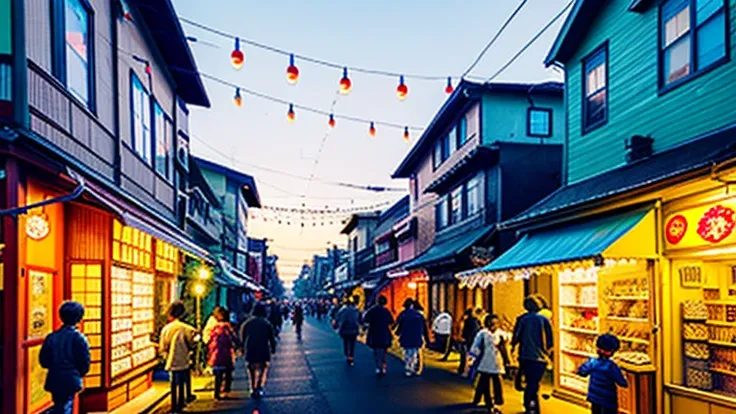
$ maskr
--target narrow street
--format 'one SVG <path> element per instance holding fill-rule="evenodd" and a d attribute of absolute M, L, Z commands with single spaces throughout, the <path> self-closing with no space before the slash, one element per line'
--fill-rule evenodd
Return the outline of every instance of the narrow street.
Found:
<path fill-rule="evenodd" d="M 452 373 L 436 361 L 436 354 L 428 356 L 427 367 L 420 378 L 406 378 L 403 374 L 403 365 L 398 358 L 389 356 L 388 375 L 380 380 L 374 375 L 371 350 L 360 342 L 356 348 L 356 365 L 351 368 L 345 364 L 339 337 L 324 322 L 308 319 L 303 332 L 303 340 L 299 342 L 291 325 L 286 324 L 269 372 L 264 398 L 260 401 L 251 400 L 248 395 L 248 383 L 242 361 L 239 362 L 235 377 L 234 392 L 228 401 L 214 401 L 211 382 L 197 391 L 198 399 L 187 408 L 186 412 L 241 412 L 265 414 L 310 413 L 330 414 L 389 413 L 479 413 L 488 412 L 482 407 L 471 407 L 468 403 L 472 397 L 472 389 L 467 380 Z M 588 412 L 582 408 L 551 399 L 542 402 L 543 412 L 575 414 Z M 523 413 L 520 395 L 506 382 L 505 387 L 506 404 L 501 408 L 504 413 Z M 153 412 L 168 413 L 168 398 Z"/>

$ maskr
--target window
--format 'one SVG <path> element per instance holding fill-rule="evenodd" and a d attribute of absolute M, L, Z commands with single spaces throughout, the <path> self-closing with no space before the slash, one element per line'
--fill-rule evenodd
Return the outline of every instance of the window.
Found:
<path fill-rule="evenodd" d="M 443 160 L 442 155 L 442 145 L 441 141 L 437 141 L 435 145 L 433 153 L 433 168 L 435 169 L 439 167 L 442 163 Z"/>
<path fill-rule="evenodd" d="M 587 57 L 583 62 L 584 84 L 583 109 L 582 120 L 583 118 L 583 133 L 588 132 L 606 123 L 608 110 L 607 106 L 608 68 L 608 50 L 606 44 Z"/>
<path fill-rule="evenodd" d="M 451 220 L 452 224 L 459 223 L 463 218 L 463 186 L 459 186 L 451 192 Z"/>
<path fill-rule="evenodd" d="M 133 74 L 131 77 L 132 137 L 132 146 L 134 150 L 146 163 L 150 163 L 151 153 L 151 121 L 150 98 L 143 85 L 137 77 Z"/>
<path fill-rule="evenodd" d="M 465 116 L 464 116 L 459 119 L 458 126 L 457 125 L 458 133 L 457 137 L 458 139 L 458 147 L 460 147 L 464 145 L 467 141 L 468 137 L 467 136 L 467 120 Z"/>
<path fill-rule="evenodd" d="M 72 95 L 89 108 L 93 109 L 92 101 L 93 77 L 89 72 L 92 67 L 91 38 L 91 12 L 85 0 L 66 0 L 58 2 L 52 2 L 52 24 L 54 28 L 52 32 L 52 72 L 67 88 Z"/>
<path fill-rule="evenodd" d="M 686 79 L 692 75 L 718 65 L 726 56 L 726 14 L 724 0 L 670 0 L 662 4 L 660 11 L 661 46 L 660 51 L 660 86 L 665 87 Z"/>
<path fill-rule="evenodd" d="M 467 216 L 471 216 L 477 213 L 481 210 L 482 206 L 481 183 L 482 177 L 480 173 L 469 180 L 466 186 L 467 212 Z"/>
<path fill-rule="evenodd" d="M 171 180 L 171 144 L 173 127 L 170 118 L 168 118 L 158 103 L 154 103 L 154 112 L 155 122 L 154 126 L 155 146 L 155 153 L 154 166 L 156 171 L 169 181 Z"/>
<path fill-rule="evenodd" d="M 419 194 L 418 177 L 415 175 L 413 175 L 410 180 L 412 191 L 412 198 L 414 202 L 418 201 Z"/>
<path fill-rule="evenodd" d="M 392 246 L 392 242 L 391 238 L 388 238 L 376 244 L 376 254 L 379 255 L 391 250 Z"/>
<path fill-rule="evenodd" d="M 527 135 L 533 137 L 550 137 L 552 134 L 552 109 L 533 108 L 529 108 L 527 114 Z"/>
<path fill-rule="evenodd" d="M 455 127 L 453 127 L 450 131 L 448 135 L 449 154 L 450 154 L 454 153 L 457 149 L 458 148 L 457 131 Z"/>
<path fill-rule="evenodd" d="M 441 197 L 438 203 L 435 207 L 435 211 L 436 223 L 437 230 L 440 230 L 448 226 L 449 222 L 448 220 L 449 208 L 449 201 L 447 195 Z"/>

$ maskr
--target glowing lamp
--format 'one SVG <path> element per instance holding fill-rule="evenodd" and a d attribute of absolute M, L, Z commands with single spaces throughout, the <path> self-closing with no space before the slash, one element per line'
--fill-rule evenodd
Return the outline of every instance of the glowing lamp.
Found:
<path fill-rule="evenodd" d="M 336 122 L 334 118 L 333 114 L 330 114 L 328 124 L 330 128 L 334 128 L 336 124 Z"/>
<path fill-rule="evenodd" d="M 238 89 L 237 87 L 236 90 L 233 100 L 234 98 L 234 103 L 237 107 L 241 107 L 242 105 L 242 98 L 239 87 Z"/>
<path fill-rule="evenodd" d="M 205 280 L 209 279 L 210 275 L 210 272 L 208 268 L 204 266 L 201 266 L 198 271 L 198 278 L 201 280 Z"/>
<path fill-rule="evenodd" d="M 231 54 L 231 62 L 233 67 L 237 70 L 241 69 L 244 63 L 245 58 L 244 54 L 240 49 L 240 43 L 239 38 L 235 38 L 235 47 Z"/>
<path fill-rule="evenodd" d="M 373 137 L 374 137 L 376 133 L 376 129 L 374 125 L 374 122 L 371 122 L 369 128 L 369 134 Z"/>
<path fill-rule="evenodd" d="M 293 108 L 293 104 L 289 104 L 289 109 L 287 113 L 287 121 L 290 123 L 294 123 L 295 119 L 295 113 Z"/>
<path fill-rule="evenodd" d="M 194 292 L 196 296 L 201 296 L 203 295 L 205 291 L 205 287 L 203 284 L 199 283 L 198 283 L 193 286 L 193 292 Z"/>
<path fill-rule="evenodd" d="M 288 83 L 293 85 L 297 83 L 299 78 L 299 70 L 294 62 L 294 56 L 292 53 L 290 56 L 290 63 L 286 71 L 286 77 Z"/>
<path fill-rule="evenodd" d="M 409 132 L 408 127 L 405 127 L 403 135 L 403 139 L 408 142 L 410 140 L 410 136 Z"/>
<path fill-rule="evenodd" d="M 448 77 L 447 80 L 447 85 L 445 89 L 445 93 L 447 94 L 451 94 L 454 90 L 454 88 L 452 84 L 452 80 L 451 77 Z"/>
<path fill-rule="evenodd" d="M 339 92 L 344 95 L 349 94 L 351 91 L 352 87 L 352 83 L 349 77 L 348 76 L 348 71 L 347 67 L 344 67 L 343 72 L 343 76 L 340 80 L 339 83 Z"/>
<path fill-rule="evenodd" d="M 129 11 L 125 11 L 124 14 L 125 21 L 126 20 L 132 22 L 133 20 L 132 16 Z"/>
<path fill-rule="evenodd" d="M 405 76 L 401 75 L 399 81 L 399 85 L 397 86 L 396 93 L 399 100 L 404 100 L 406 97 L 408 93 L 408 88 L 406 84 L 404 82 L 404 77 Z"/>
<path fill-rule="evenodd" d="M 415 282 L 409 282 L 407 285 L 408 288 L 412 290 L 416 290 L 417 288 L 417 283 Z"/>

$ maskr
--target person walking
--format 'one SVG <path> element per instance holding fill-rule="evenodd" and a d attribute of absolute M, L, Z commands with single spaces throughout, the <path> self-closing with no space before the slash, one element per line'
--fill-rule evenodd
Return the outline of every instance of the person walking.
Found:
<path fill-rule="evenodd" d="M 295 304 L 292 318 L 292 322 L 295 328 L 298 340 L 301 340 L 302 330 L 302 326 L 304 319 L 304 312 L 303 303 L 299 302 Z"/>
<path fill-rule="evenodd" d="M 458 374 L 462 375 L 465 373 L 467 366 L 467 358 L 469 350 L 477 334 L 481 328 L 480 321 L 476 318 L 472 309 L 467 309 L 464 314 L 461 333 L 460 354 L 460 360 L 458 368 Z"/>
<path fill-rule="evenodd" d="M 386 365 L 387 349 L 391 346 L 392 340 L 391 326 L 395 323 L 391 312 L 386 309 L 387 299 L 384 295 L 380 295 L 376 300 L 376 304 L 367 311 L 363 319 L 368 326 L 366 341 L 367 345 L 373 350 L 376 369 L 375 370 L 377 376 L 382 376 L 386 374 Z"/>
<path fill-rule="evenodd" d="M 281 328 L 283 321 L 282 313 L 277 302 L 275 301 L 270 303 L 268 314 L 268 320 L 271 324 L 274 329 L 275 337 L 278 338 L 280 333 Z"/>
<path fill-rule="evenodd" d="M 360 328 L 360 313 L 356 307 L 352 299 L 348 299 L 343 307 L 335 314 L 335 326 L 339 333 L 343 341 L 344 354 L 346 358 L 346 361 L 349 366 L 354 366 L 354 355 L 355 347 Z"/>
<path fill-rule="evenodd" d="M 399 342 L 404 352 L 405 374 L 408 377 L 418 375 L 419 364 L 418 357 L 418 353 L 423 344 L 423 340 L 428 337 L 426 322 L 424 318 L 414 307 L 414 303 L 412 299 L 406 299 L 403 305 L 404 309 L 399 315 L 396 322 L 396 331 L 399 337 Z"/>
<path fill-rule="evenodd" d="M 438 347 L 438 351 L 442 353 L 441 361 L 447 361 L 451 352 L 452 317 L 446 310 L 439 313 L 435 318 L 433 322 L 432 329 L 435 335 L 435 342 Z"/>
<path fill-rule="evenodd" d="M 425 321 L 425 341 L 422 347 L 419 349 L 417 357 L 417 373 L 419 376 L 423 372 L 424 366 L 424 348 L 429 346 L 431 342 L 429 335 L 429 331 L 427 326 L 428 322 L 426 317 L 424 308 L 418 301 L 414 301 L 414 306 L 417 311 L 421 314 Z"/>
<path fill-rule="evenodd" d="M 174 301 L 169 307 L 167 314 L 168 322 L 161 331 L 159 346 L 159 351 L 165 361 L 165 370 L 169 372 L 171 389 L 171 406 L 172 412 L 181 412 L 188 401 L 192 400 L 187 387 L 190 376 L 190 354 L 195 346 L 196 330 L 181 320 L 186 313 L 186 309 L 184 303 L 180 301 Z"/>
<path fill-rule="evenodd" d="M 251 387 L 251 398 L 258 399 L 262 397 L 267 375 L 268 368 L 271 358 L 271 354 L 276 351 L 276 341 L 274 329 L 270 322 L 266 319 L 267 313 L 266 306 L 261 303 L 257 303 L 253 311 L 253 318 L 245 323 L 241 329 L 240 335 L 244 350 Z"/>
<path fill-rule="evenodd" d="M 590 377 L 587 395 L 587 401 L 591 403 L 591 414 L 618 414 L 618 398 L 617 387 L 628 388 L 628 383 L 617 364 L 611 360 L 612 355 L 620 348 L 620 343 L 617 337 L 611 334 L 603 334 L 597 338 L 596 344 L 598 356 L 597 358 L 591 358 L 578 368 L 578 374 L 583 377 Z"/>
<path fill-rule="evenodd" d="M 42 345 L 39 356 L 40 365 L 48 371 L 45 382 L 44 389 L 52 394 L 53 407 L 50 413 L 57 414 L 73 414 L 74 397 L 83 387 L 83 378 L 88 372 L 90 368 L 90 348 L 86 337 L 77 330 L 77 325 L 82 321 L 84 314 L 84 307 L 80 303 L 72 301 L 66 301 L 59 307 L 59 316 L 63 324 L 61 328 L 46 336 Z"/>
<path fill-rule="evenodd" d="M 540 383 L 546 369 L 548 356 L 553 346 L 553 335 L 551 325 L 548 319 L 538 313 L 541 309 L 540 302 L 537 298 L 530 296 L 524 299 L 524 307 L 527 312 L 517 319 L 511 344 L 519 347 L 518 355 L 520 370 L 519 375 L 523 375 L 526 379 L 526 386 L 524 390 L 524 406 L 528 414 L 540 414 L 540 410 L 538 393 Z"/>
<path fill-rule="evenodd" d="M 473 400 L 473 405 L 479 405 L 482 396 L 489 411 L 496 413 L 501 413 L 494 405 L 504 405 L 503 390 L 500 376 L 505 373 L 505 369 L 502 348 L 508 339 L 505 333 L 498 329 L 498 317 L 494 315 L 487 315 L 484 319 L 483 327 L 476 335 L 470 348 L 470 356 L 475 359 L 472 370 L 477 371 L 478 379 Z M 493 386 L 493 393 L 491 393 L 491 381 Z"/>
<path fill-rule="evenodd" d="M 215 377 L 214 386 L 214 396 L 217 401 L 226 397 L 231 392 L 232 384 L 232 375 L 234 368 L 234 363 L 235 351 L 238 346 L 238 341 L 237 336 L 230 323 L 229 318 L 229 313 L 225 308 L 217 307 L 213 312 L 213 316 L 217 322 L 210 331 L 209 340 L 207 341 L 208 353 L 208 363 L 212 369 Z"/>

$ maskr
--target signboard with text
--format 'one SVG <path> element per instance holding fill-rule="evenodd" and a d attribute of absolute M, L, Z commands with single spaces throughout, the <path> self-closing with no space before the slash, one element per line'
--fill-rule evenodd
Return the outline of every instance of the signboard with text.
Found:
<path fill-rule="evenodd" d="M 736 243 L 736 199 L 728 199 L 720 202 L 691 208 L 671 214 L 666 217 L 664 224 L 664 239 L 668 250 L 703 247 L 712 247 Z"/>

